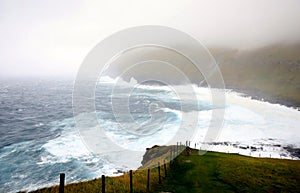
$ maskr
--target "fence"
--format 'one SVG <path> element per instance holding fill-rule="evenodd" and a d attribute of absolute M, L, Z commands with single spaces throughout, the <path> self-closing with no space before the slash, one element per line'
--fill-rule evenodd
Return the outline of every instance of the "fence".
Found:
<path fill-rule="evenodd" d="M 65 179 L 65 173 L 61 173 L 60 176 L 59 193 L 64 193 Z M 151 171 L 149 167 L 147 170 L 147 180 L 146 191 L 149 192 L 150 190 L 150 175 Z M 130 189 L 130 193 L 133 193 L 133 171 L 131 170 L 129 171 L 130 179 L 129 185 Z M 101 180 L 102 178 L 102 188 L 101 186 L 102 193 L 105 193 L 106 191 L 106 184 L 105 186 L 106 179 L 105 181 L 106 177 L 105 175 L 102 175 Z M 162 179 L 161 171 L 161 167 L 159 161 L 158 164 L 158 183 L 160 184 L 162 183 L 161 179 Z M 167 164 L 165 163 L 163 164 L 164 172 L 164 177 L 167 177 Z"/>
<path fill-rule="evenodd" d="M 165 177 L 166 179 L 167 175 L 167 168 L 168 164 L 170 169 L 171 168 L 173 159 L 175 159 L 186 147 L 190 145 L 190 142 L 186 141 L 186 146 L 182 145 L 181 143 L 177 142 L 176 146 L 170 146 L 170 150 L 169 151 L 170 153 L 169 158 L 169 163 L 165 162 L 168 161 L 168 160 L 164 160 L 162 167 L 160 162 L 157 163 L 157 182 L 158 184 L 162 184 L 162 178 Z M 65 189 L 65 177 L 66 177 L 65 173 L 61 173 L 60 176 L 59 193 L 64 193 Z M 151 171 L 149 167 L 146 171 L 147 171 L 147 181 L 145 187 L 146 187 L 146 191 L 149 192 L 151 187 L 150 188 L 151 175 Z M 133 183 L 134 174 L 132 170 L 130 170 L 129 173 L 130 179 L 129 181 L 130 193 L 133 193 L 134 188 Z M 104 175 L 102 175 L 101 180 L 102 181 L 101 186 L 102 193 L 105 193 L 106 191 L 106 176 Z M 162 177 L 162 172 L 165 175 L 163 176 Z"/>

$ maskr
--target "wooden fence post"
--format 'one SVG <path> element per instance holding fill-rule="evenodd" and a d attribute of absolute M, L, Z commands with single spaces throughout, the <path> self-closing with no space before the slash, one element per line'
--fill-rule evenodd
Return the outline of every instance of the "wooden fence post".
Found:
<path fill-rule="evenodd" d="M 64 193 L 64 189 L 65 175 L 64 173 L 60 173 L 60 182 L 59 189 L 59 193 Z"/>
<path fill-rule="evenodd" d="M 158 162 L 158 174 L 159 180 L 159 184 L 161 184 L 161 180 L 160 169 L 160 162 Z"/>
<path fill-rule="evenodd" d="M 167 176 L 167 172 L 165 160 L 164 161 L 164 172 L 166 178 Z"/>
<path fill-rule="evenodd" d="M 173 146 L 173 156 L 174 154 L 173 159 L 175 159 L 177 157 L 176 152 L 176 148 L 177 147 Z"/>
<path fill-rule="evenodd" d="M 147 192 L 151 191 L 150 190 L 150 168 L 148 168 L 147 175 Z"/>
<path fill-rule="evenodd" d="M 105 175 L 102 175 L 101 180 L 102 178 L 102 193 L 105 193 Z"/>
<path fill-rule="evenodd" d="M 133 193 L 133 189 L 132 176 L 132 170 L 130 170 L 130 193 Z"/>

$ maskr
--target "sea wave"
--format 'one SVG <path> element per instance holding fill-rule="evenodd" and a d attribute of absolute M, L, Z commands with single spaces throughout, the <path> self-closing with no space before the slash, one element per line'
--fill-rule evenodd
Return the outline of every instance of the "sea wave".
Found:
<path fill-rule="evenodd" d="M 217 138 L 209 144 L 210 150 L 226 152 L 233 152 L 256 157 L 269 157 L 299 159 L 289 151 L 293 148 L 300 148 L 300 134 L 299 130 L 300 120 L 300 112 L 295 109 L 276 104 L 256 100 L 228 90 L 225 91 L 226 104 L 222 106 L 214 106 L 210 89 L 193 85 L 188 86 L 194 90 L 182 89 L 186 86 L 162 86 L 140 85 L 132 88 L 133 80 L 130 88 L 125 86 L 116 87 L 114 94 L 111 93 L 113 84 L 100 85 L 96 93 L 96 113 L 98 120 L 98 126 L 89 122 L 89 113 L 77 115 L 80 120 L 86 120 L 86 129 L 96 129 L 100 127 L 104 130 L 105 134 L 98 139 L 100 144 L 102 138 L 107 138 L 121 149 L 114 151 L 106 151 L 101 154 L 91 152 L 76 125 L 75 119 L 69 115 L 70 111 L 70 104 L 65 102 L 65 91 L 56 93 L 55 89 L 48 90 L 43 88 L 42 105 L 31 108 L 22 107 L 23 111 L 18 111 L 19 106 L 12 108 L 13 101 L 1 104 L 1 109 L 10 109 L 13 113 L 6 115 L 1 114 L 1 120 L 19 120 L 12 123 L 5 121 L 2 126 L 7 128 L 3 134 L 6 139 L 0 150 L 0 174 L 0 191 L 11 192 L 22 190 L 31 190 L 42 187 L 57 184 L 59 172 L 66 172 L 68 183 L 91 179 L 103 175 L 118 175 L 118 171 L 132 169 L 139 167 L 143 154 L 148 146 L 169 144 L 179 142 L 191 141 L 191 146 L 198 149 L 206 147 L 205 136 L 210 127 L 214 110 L 225 109 L 224 123 Z M 122 106 L 117 118 L 112 105 Z M 128 157 L 128 151 L 136 152 L 133 157 Z M 28 98 L 24 104 L 35 105 Z M 175 92 L 178 90 L 183 91 L 180 96 Z M 47 91 L 52 93 L 48 95 L 54 99 L 47 98 Z M 23 97 L 32 97 L 34 92 Z M 29 136 L 26 141 L 22 133 Z M 8 99 L 7 93 L 3 92 L 4 97 Z M 55 88 L 52 83 L 48 88 Z M 22 97 L 21 92 L 16 97 Z M 61 108 L 54 108 L 56 104 Z M 181 109 L 184 104 L 185 110 Z M 44 108 L 45 114 L 41 113 Z"/>

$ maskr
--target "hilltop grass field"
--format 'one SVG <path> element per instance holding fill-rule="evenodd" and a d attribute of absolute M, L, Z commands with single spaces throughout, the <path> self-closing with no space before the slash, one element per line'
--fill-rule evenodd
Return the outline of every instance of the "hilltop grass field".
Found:
<path fill-rule="evenodd" d="M 163 163 L 165 159 L 169 158 L 170 154 L 169 147 L 155 147 L 155 151 L 149 149 L 151 160 L 144 160 L 144 164 L 140 169 L 133 172 L 133 192 L 147 192 L 147 168 L 150 168 L 150 192 L 194 193 L 224 192 L 300 192 L 300 160 L 291 160 L 264 158 L 256 158 L 244 156 L 236 154 L 232 154 L 213 152 L 208 152 L 203 155 L 199 155 L 199 150 L 192 149 L 190 156 L 185 150 L 170 163 L 166 163 L 167 175 L 165 175 L 163 165 L 161 168 L 161 184 L 159 184 L 158 177 L 158 170 L 156 167 L 158 162 Z M 65 186 L 65 193 L 83 192 L 90 193 L 101 192 L 102 183 L 100 178 L 84 182 L 69 184 Z M 129 172 L 123 175 L 116 177 L 106 177 L 106 192 L 121 193 L 130 192 L 129 185 Z M 57 185 L 53 187 L 45 188 L 34 191 L 34 193 L 51 193 L 58 192 L 59 188 Z"/>

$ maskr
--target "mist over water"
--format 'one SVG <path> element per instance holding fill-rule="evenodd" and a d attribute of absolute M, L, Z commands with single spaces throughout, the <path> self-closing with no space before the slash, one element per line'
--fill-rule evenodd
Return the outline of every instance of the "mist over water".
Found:
<path fill-rule="evenodd" d="M 194 104 L 188 92 L 181 100 L 174 91 L 185 86 L 178 86 L 173 89 L 167 86 L 139 85 L 129 93 L 126 83 L 119 85 L 115 88 L 113 97 L 111 93 L 113 84 L 107 83 L 97 85 L 95 102 L 99 126 L 104 129 L 107 138 L 125 149 L 135 150 L 139 156 L 133 159 L 126 159 L 126 155 L 121 152 L 104 153 L 99 155 L 90 152 L 81 139 L 72 114 L 72 83 L 65 81 L 22 81 L 18 82 L 2 81 L 0 93 L 0 166 L 0 192 L 13 192 L 21 190 L 31 190 L 57 184 L 60 172 L 66 172 L 66 183 L 92 179 L 104 175 L 118 175 L 121 170 L 135 169 L 139 166 L 146 148 L 155 145 L 163 145 L 168 143 L 177 132 L 181 133 L 181 141 L 191 140 L 191 147 L 200 148 L 209 125 L 213 109 L 225 108 L 225 116 L 222 130 L 218 137 L 211 146 L 212 150 L 227 152 L 234 152 L 254 156 L 285 158 L 300 159 L 291 153 L 289 148 L 300 148 L 298 127 L 300 123 L 300 111 L 277 104 L 254 100 L 231 91 L 226 91 L 226 105 L 222 107 L 217 107 L 212 104 L 209 88 L 200 88 L 193 86 L 197 96 L 197 106 L 191 105 L 189 111 L 181 111 L 182 102 L 186 105 Z M 199 114 L 196 128 L 192 139 L 185 138 L 185 128 L 181 128 L 182 117 L 192 118 L 195 112 Z M 115 117 L 112 106 L 113 100 L 117 106 L 127 108 L 122 102 L 124 98 L 128 99 L 130 117 L 126 116 Z M 79 115 L 84 118 L 89 115 Z M 189 120 L 185 120 L 187 126 Z"/>

